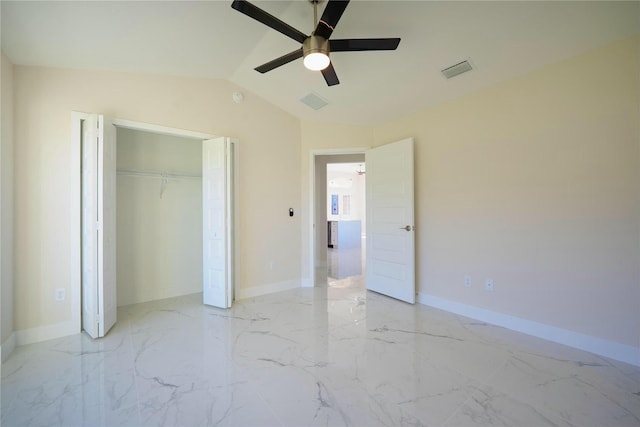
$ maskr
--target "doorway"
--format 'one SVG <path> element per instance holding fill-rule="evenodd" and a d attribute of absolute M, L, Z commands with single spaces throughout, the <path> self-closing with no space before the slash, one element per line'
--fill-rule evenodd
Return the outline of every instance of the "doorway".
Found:
<path fill-rule="evenodd" d="M 345 279 L 351 277 L 364 275 L 364 266 L 366 241 L 365 188 L 365 163 L 327 163 L 327 231 L 328 235 L 327 260 L 327 275 L 329 281 Z"/>
<path fill-rule="evenodd" d="M 324 246 L 328 245 L 324 224 L 327 219 L 325 206 L 326 190 L 326 164 L 332 162 L 356 162 L 366 164 L 367 177 L 366 192 L 366 215 L 367 223 L 365 284 L 367 289 L 413 304 L 416 297 L 415 270 L 414 174 L 414 142 L 412 137 L 366 150 L 328 150 L 312 151 L 310 168 L 312 180 L 311 193 L 313 219 L 310 231 L 310 271 L 314 276 L 314 284 L 320 284 L 327 279 L 321 273 L 326 270 L 326 264 L 322 258 Z"/>
<path fill-rule="evenodd" d="M 328 264 L 329 236 L 328 230 L 329 224 L 329 214 L 328 203 L 331 199 L 331 195 L 328 191 L 329 186 L 327 168 L 327 164 L 345 164 L 352 163 L 365 165 L 365 149 L 356 149 L 352 150 L 318 151 L 311 153 L 313 190 L 312 203 L 313 220 L 311 234 L 311 267 L 310 271 L 314 273 L 314 285 L 327 285 L 329 262 Z M 340 256 L 338 251 L 336 255 Z"/>

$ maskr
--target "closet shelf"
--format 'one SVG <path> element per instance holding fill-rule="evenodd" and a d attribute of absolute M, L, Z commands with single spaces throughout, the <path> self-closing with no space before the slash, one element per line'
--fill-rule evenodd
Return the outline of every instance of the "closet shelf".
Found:
<path fill-rule="evenodd" d="M 195 174 L 172 172 L 168 172 L 149 170 L 144 170 L 122 169 L 118 168 L 117 171 L 118 175 L 132 176 L 143 177 L 160 178 L 179 179 L 201 179 L 203 175 L 199 174 Z"/>

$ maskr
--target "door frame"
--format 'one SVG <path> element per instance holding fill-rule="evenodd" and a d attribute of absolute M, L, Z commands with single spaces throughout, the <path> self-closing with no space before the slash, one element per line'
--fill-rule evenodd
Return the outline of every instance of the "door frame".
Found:
<path fill-rule="evenodd" d="M 309 205 L 310 219 L 308 228 L 309 244 L 309 272 L 310 278 L 307 287 L 315 287 L 316 251 L 316 211 L 317 207 L 316 202 L 316 182 L 317 178 L 315 165 L 316 161 L 316 156 L 338 156 L 354 154 L 363 154 L 372 147 L 360 147 L 358 148 L 352 148 L 318 149 L 310 151 L 309 166 L 309 192 L 310 196 Z M 325 233 L 327 229 L 323 229 Z"/>
<path fill-rule="evenodd" d="M 81 229 L 81 168 L 82 164 L 81 153 L 81 123 L 89 117 L 89 113 L 72 111 L 71 116 L 71 151 L 70 186 L 71 190 L 70 211 L 71 226 L 70 245 L 71 250 L 70 259 L 71 263 L 70 274 L 70 287 L 71 321 L 75 332 L 82 332 L 81 293 L 81 252 L 82 248 Z M 202 141 L 219 137 L 216 135 L 122 119 L 112 119 L 113 125 L 117 128 L 121 128 L 193 139 Z M 236 143 L 234 161 L 234 178 L 237 186 L 238 170 L 239 145 L 234 138 L 230 139 Z M 234 207 L 234 219 L 237 225 L 238 213 L 238 199 L 237 194 L 233 201 Z M 234 240 L 234 257 L 238 254 L 237 236 Z"/>

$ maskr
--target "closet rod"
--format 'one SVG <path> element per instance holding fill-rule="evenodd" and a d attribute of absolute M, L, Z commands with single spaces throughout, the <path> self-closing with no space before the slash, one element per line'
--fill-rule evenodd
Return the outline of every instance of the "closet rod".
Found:
<path fill-rule="evenodd" d="M 118 169 L 117 170 L 117 175 L 137 176 L 141 177 L 168 178 L 178 179 L 182 178 L 193 179 L 199 179 L 203 176 L 200 174 L 176 173 L 147 170 Z"/>

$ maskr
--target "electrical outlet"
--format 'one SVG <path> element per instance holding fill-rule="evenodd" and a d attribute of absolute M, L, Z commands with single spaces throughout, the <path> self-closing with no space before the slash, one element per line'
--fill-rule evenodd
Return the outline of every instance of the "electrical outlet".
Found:
<path fill-rule="evenodd" d="M 489 291 L 493 291 L 494 289 L 494 284 L 493 279 L 486 279 L 485 286 L 486 290 Z"/>
<path fill-rule="evenodd" d="M 64 301 L 64 300 L 66 297 L 66 289 L 64 288 L 57 288 L 55 292 L 55 300 L 58 301 Z"/>
<path fill-rule="evenodd" d="M 464 277 L 464 283 L 465 287 L 471 287 L 471 277 L 467 275 L 467 276 Z"/>

